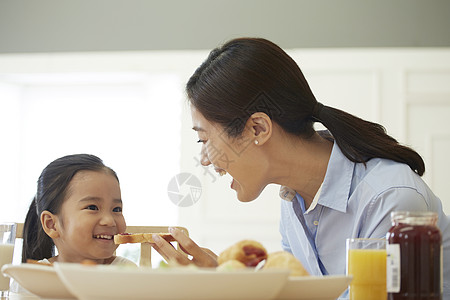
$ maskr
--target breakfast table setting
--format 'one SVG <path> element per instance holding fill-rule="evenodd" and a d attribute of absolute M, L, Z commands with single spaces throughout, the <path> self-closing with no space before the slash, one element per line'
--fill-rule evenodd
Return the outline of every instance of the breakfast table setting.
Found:
<path fill-rule="evenodd" d="M 138 265 L 55 262 L 51 263 L 42 261 L 28 260 L 24 263 L 13 262 L 13 251 L 18 228 L 16 223 L 0 224 L 0 257 L 4 259 L 0 263 L 0 290 L 2 299 L 22 300 L 43 299 L 115 300 L 124 299 L 141 299 L 174 300 L 178 299 L 213 300 L 229 300 L 233 299 L 248 300 L 287 300 L 291 299 L 320 300 L 328 300 L 337 299 L 348 287 L 353 277 L 348 275 L 310 276 L 299 261 L 289 252 L 267 253 L 261 244 L 255 241 L 243 240 L 229 247 L 229 251 L 223 251 L 219 258 L 219 266 L 211 268 L 198 267 L 193 265 L 161 264 L 155 267 L 150 264 L 142 264 Z M 261 247 L 258 252 L 264 256 L 258 257 L 263 267 L 248 265 L 246 261 L 236 261 L 235 250 L 243 252 L 244 247 Z M 138 233 L 123 236 L 128 239 L 144 234 Z M 251 254 L 245 258 L 252 261 L 256 258 Z M 227 258 L 221 265 L 221 257 Z M 229 258 L 225 253 L 231 254 Z"/>
<path fill-rule="evenodd" d="M 385 238 L 346 238 L 346 274 L 317 276 L 309 274 L 300 262 L 290 252 L 280 251 L 271 253 L 261 252 L 262 245 L 256 241 L 244 240 L 231 246 L 219 255 L 217 267 L 204 268 L 193 265 L 162 264 L 158 267 L 133 265 L 57 262 L 51 263 L 31 260 L 24 263 L 12 263 L 16 223 L 0 224 L 0 285 L 1 299 L 21 300 L 48 299 L 58 300 L 65 299 L 92 300 L 146 299 L 165 300 L 191 299 L 196 300 L 328 300 L 339 299 L 364 300 L 408 299 L 407 295 L 417 291 L 417 286 L 407 284 L 412 280 L 420 283 L 421 293 L 429 297 L 420 299 L 442 299 L 442 255 L 436 255 L 441 248 L 440 233 L 434 224 L 436 217 L 429 213 L 410 213 L 400 212 L 391 214 L 395 223 Z M 255 260 L 254 253 L 263 253 L 264 257 L 258 257 L 259 264 L 251 266 L 247 263 Z M 253 247 L 250 256 L 239 257 L 236 253 L 246 253 L 249 247 Z M 421 272 L 412 272 L 413 268 L 417 268 L 426 265 Z M 420 258 L 420 266 L 414 264 Z M 414 252 L 414 256 L 407 255 Z"/>
<path fill-rule="evenodd" d="M 189 267 L 153 269 L 149 267 L 130 268 L 121 266 L 101 265 L 86 265 L 71 263 L 56 263 L 51 266 L 47 266 L 34 264 L 6 265 L 2 268 L 3 273 L 17 281 L 26 291 L 20 293 L 10 292 L 9 299 L 15 300 L 30 299 L 78 299 L 83 300 L 106 299 L 158 299 L 162 300 L 179 299 L 255 299 L 266 300 L 275 299 L 336 299 L 347 288 L 352 276 L 318 276 L 290 277 L 287 269 L 256 271 L 252 269 L 223 271 Z"/>

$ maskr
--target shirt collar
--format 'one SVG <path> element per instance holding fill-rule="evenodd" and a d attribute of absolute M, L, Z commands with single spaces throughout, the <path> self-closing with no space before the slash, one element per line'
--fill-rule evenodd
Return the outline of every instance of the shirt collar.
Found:
<path fill-rule="evenodd" d="M 325 177 L 322 186 L 318 204 L 346 213 L 348 199 L 349 198 L 351 185 L 355 163 L 347 159 L 347 157 L 343 154 L 335 142 L 331 153 Z M 279 195 L 282 199 L 288 201 L 292 201 L 295 197 L 297 191 L 285 186 L 281 186 Z"/>
<path fill-rule="evenodd" d="M 320 198 L 322 187 L 323 183 L 322 183 L 319 188 L 315 196 L 314 197 L 312 202 L 308 209 L 307 209 L 305 213 L 307 214 L 311 211 L 314 210 L 314 209 L 318 203 L 318 201 Z"/>
<path fill-rule="evenodd" d="M 287 201 L 292 202 L 296 195 L 296 191 L 286 186 L 281 186 L 280 188 L 279 195 L 283 200 Z"/>

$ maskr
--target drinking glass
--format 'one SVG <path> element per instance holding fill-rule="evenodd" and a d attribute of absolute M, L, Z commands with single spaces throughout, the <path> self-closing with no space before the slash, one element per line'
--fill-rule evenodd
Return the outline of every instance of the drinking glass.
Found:
<path fill-rule="evenodd" d="M 13 260 L 14 245 L 15 241 L 16 233 L 16 223 L 0 223 L 0 269 L 6 264 L 11 264 Z M 0 274 L 0 289 L 1 297 L 8 297 L 9 293 L 10 278 Z"/>
<path fill-rule="evenodd" d="M 353 276 L 349 291 L 350 300 L 387 300 L 386 281 L 386 259 L 387 255 L 386 248 L 386 239 L 358 238 L 347 239 L 347 274 Z"/>

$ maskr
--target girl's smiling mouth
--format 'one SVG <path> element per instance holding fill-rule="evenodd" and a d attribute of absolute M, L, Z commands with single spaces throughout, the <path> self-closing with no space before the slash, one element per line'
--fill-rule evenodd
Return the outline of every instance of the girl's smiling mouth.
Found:
<path fill-rule="evenodd" d="M 93 235 L 93 238 L 98 239 L 108 240 L 112 240 L 113 239 L 113 235 L 99 234 L 95 235 Z"/>

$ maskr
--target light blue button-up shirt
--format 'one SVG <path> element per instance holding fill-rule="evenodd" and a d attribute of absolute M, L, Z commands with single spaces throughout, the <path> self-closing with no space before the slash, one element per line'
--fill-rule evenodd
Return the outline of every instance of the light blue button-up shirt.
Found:
<path fill-rule="evenodd" d="M 443 213 L 441 201 L 432 192 L 422 179 L 406 165 L 385 159 L 371 159 L 365 166 L 361 163 L 355 163 L 347 159 L 335 142 L 333 147 L 318 202 L 315 208 L 307 213 L 303 212 L 306 224 L 313 237 L 318 254 L 328 274 L 346 274 L 346 238 L 384 238 L 391 226 L 390 212 L 395 211 L 432 211 L 438 213 L 438 226 L 442 232 L 444 269 L 444 299 L 450 299 L 450 218 Z M 291 194 L 282 188 L 280 194 L 286 201 L 281 201 L 281 213 L 280 230 L 282 237 L 282 248 L 294 254 L 312 275 L 323 275 L 313 248 L 308 241 L 306 234 L 293 209 L 291 201 L 304 201 L 301 195 L 291 191 Z"/>

